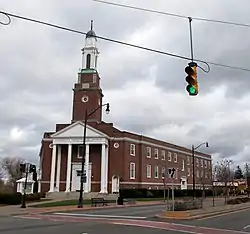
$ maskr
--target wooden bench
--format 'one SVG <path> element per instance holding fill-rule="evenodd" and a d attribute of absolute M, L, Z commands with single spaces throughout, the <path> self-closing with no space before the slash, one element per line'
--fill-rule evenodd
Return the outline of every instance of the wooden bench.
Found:
<path fill-rule="evenodd" d="M 96 206 L 98 204 L 102 204 L 104 207 L 104 205 L 107 206 L 108 201 L 107 201 L 103 198 L 99 197 L 101 198 L 91 198 L 91 206 Z"/>

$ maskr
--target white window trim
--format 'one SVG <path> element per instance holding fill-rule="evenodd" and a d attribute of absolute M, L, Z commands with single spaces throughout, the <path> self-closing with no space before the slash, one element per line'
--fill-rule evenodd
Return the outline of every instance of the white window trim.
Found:
<path fill-rule="evenodd" d="M 203 159 L 200 159 L 200 166 L 203 167 Z"/>
<path fill-rule="evenodd" d="M 178 157 L 177 153 L 174 153 L 174 162 L 177 163 L 178 162 L 178 158 L 176 157 Z"/>
<path fill-rule="evenodd" d="M 191 157 L 187 156 L 187 165 L 190 165 L 190 158 Z"/>
<path fill-rule="evenodd" d="M 159 150 L 155 148 L 154 151 L 154 158 L 157 159 L 159 158 Z"/>
<path fill-rule="evenodd" d="M 189 167 L 187 171 L 187 176 L 190 176 L 191 175 L 191 171 Z"/>
<path fill-rule="evenodd" d="M 172 153 L 170 152 L 168 152 L 168 161 L 171 162 L 172 160 Z"/>
<path fill-rule="evenodd" d="M 162 167 L 161 173 L 162 179 L 164 179 L 163 172 L 166 178 L 166 168 L 164 167 Z"/>
<path fill-rule="evenodd" d="M 196 158 L 196 166 L 199 167 L 199 160 L 200 159 Z"/>
<path fill-rule="evenodd" d="M 181 171 L 185 171 L 185 161 L 186 160 L 182 159 L 182 167 Z"/>
<path fill-rule="evenodd" d="M 166 151 L 165 150 L 161 150 L 161 159 L 165 161 L 166 159 Z"/>
<path fill-rule="evenodd" d="M 148 147 L 147 145 L 146 150 L 147 158 L 151 158 L 151 147 Z M 149 154 L 148 155 L 148 153 L 149 153 Z"/>
<path fill-rule="evenodd" d="M 81 159 L 83 157 L 81 156 L 80 155 L 80 148 L 83 148 L 83 145 L 78 145 L 77 150 L 77 158 Z"/>
<path fill-rule="evenodd" d="M 156 166 L 154 168 L 154 178 L 158 179 L 159 177 L 159 168 L 160 167 Z M 156 170 L 157 172 L 157 177 L 156 174 Z M 156 169 L 157 167 L 157 171 Z"/>
<path fill-rule="evenodd" d="M 136 149 L 135 144 L 130 144 L 130 154 L 131 156 L 135 156 Z M 132 152 L 133 151 L 135 152 Z"/>
<path fill-rule="evenodd" d="M 131 161 L 129 169 L 130 179 L 135 179 L 136 176 L 135 175 L 136 175 L 135 170 L 135 164 L 136 163 L 132 162 Z M 130 172 L 132 172 L 131 168 L 134 167 L 133 170 L 134 168 L 133 172 L 134 171 L 134 176 L 130 174 L 133 174 Z"/>
<path fill-rule="evenodd" d="M 151 178 L 152 174 L 152 169 L 151 165 L 146 165 L 146 176 L 147 178 Z M 149 173 L 148 174 L 148 172 L 149 172 Z"/>

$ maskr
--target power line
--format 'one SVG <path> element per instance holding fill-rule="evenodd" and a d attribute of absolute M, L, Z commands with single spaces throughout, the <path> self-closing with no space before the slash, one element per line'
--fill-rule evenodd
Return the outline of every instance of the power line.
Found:
<path fill-rule="evenodd" d="M 101 0 L 90 0 L 96 2 L 110 5 L 120 7 L 126 8 L 130 9 L 143 11 L 153 13 L 165 15 L 175 17 L 187 19 L 190 17 L 188 16 L 172 13 L 166 12 L 154 10 L 149 9 L 145 8 L 137 7 L 129 5 L 124 4 L 120 4 L 107 1 Z M 250 29 L 250 24 L 237 23 L 235 22 L 226 21 L 211 19 L 204 18 L 198 17 L 191 17 L 192 19 L 200 21 L 210 22 L 223 24 L 234 25 L 234 26 L 249 27 Z"/>
<path fill-rule="evenodd" d="M 66 31 L 75 33 L 83 35 L 86 35 L 87 33 L 77 30 L 65 27 L 50 23 L 30 18 L 10 13 L 2 11 L 0 11 L 0 15 L 1 14 L 5 15 L 8 19 L 8 23 L 0 23 L 4 25 L 8 25 L 12 22 L 10 17 L 12 17 L 32 22 L 40 24 L 59 29 Z M 184 60 L 191 60 L 191 58 L 175 54 L 162 51 L 149 48 L 121 41 L 105 37 L 100 36 L 96 36 L 96 38 L 107 41 L 127 46 L 152 52 L 169 56 L 177 58 Z M 209 73 L 210 69 L 209 64 L 216 66 L 228 68 L 245 71 L 250 72 L 250 69 L 234 66 L 217 63 L 213 62 L 209 62 L 197 59 L 194 61 L 199 62 L 207 65 L 208 67 L 208 72 L 203 69 L 202 70 Z"/>

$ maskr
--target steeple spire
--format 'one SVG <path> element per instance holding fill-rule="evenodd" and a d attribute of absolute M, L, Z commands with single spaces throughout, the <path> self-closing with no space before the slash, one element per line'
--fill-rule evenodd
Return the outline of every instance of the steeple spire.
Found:
<path fill-rule="evenodd" d="M 91 20 L 91 26 L 90 30 L 93 30 L 93 20 Z"/>

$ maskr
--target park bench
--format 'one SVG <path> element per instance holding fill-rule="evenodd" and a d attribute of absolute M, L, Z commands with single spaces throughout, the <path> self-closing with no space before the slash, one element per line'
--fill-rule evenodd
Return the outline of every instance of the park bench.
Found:
<path fill-rule="evenodd" d="M 99 204 L 103 204 L 101 205 L 105 206 L 103 205 L 107 206 L 108 200 L 107 202 L 104 198 L 98 197 L 100 198 L 96 197 L 98 198 L 91 198 L 91 206 L 95 206 Z"/>

